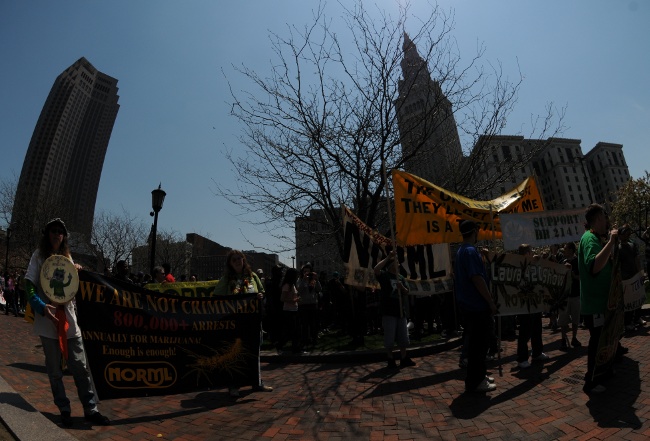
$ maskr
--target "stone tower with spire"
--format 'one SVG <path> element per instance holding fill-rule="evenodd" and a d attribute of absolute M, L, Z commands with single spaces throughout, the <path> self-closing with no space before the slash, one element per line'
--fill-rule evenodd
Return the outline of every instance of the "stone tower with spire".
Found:
<path fill-rule="evenodd" d="M 395 103 L 397 111 L 398 125 L 402 139 L 402 151 L 404 156 L 410 156 L 405 163 L 405 171 L 413 174 L 453 191 L 455 187 L 454 175 L 458 171 L 463 155 L 460 141 L 451 103 L 444 94 L 438 81 L 432 79 L 426 62 L 419 54 L 415 45 L 408 35 L 404 33 L 403 51 L 404 57 L 401 63 L 403 77 L 398 84 L 399 95 Z"/>

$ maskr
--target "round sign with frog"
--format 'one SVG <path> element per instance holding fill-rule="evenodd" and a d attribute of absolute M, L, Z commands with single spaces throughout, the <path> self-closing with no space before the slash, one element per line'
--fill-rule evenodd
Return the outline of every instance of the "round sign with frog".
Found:
<path fill-rule="evenodd" d="M 40 281 L 41 287 L 48 298 L 55 304 L 64 304 L 72 300 L 76 295 L 79 285 L 79 279 L 77 269 L 71 260 L 62 255 L 53 255 L 46 259 L 41 268 Z"/>

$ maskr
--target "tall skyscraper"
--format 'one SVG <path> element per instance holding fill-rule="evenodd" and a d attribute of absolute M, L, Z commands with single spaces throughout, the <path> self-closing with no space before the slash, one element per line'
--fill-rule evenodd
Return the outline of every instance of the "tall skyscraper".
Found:
<path fill-rule="evenodd" d="M 40 213 L 41 216 L 56 215 L 64 219 L 70 231 L 82 234 L 89 239 L 92 228 L 97 193 L 105 156 L 112 130 L 119 110 L 117 80 L 99 71 L 82 57 L 57 77 L 40 114 L 27 151 L 19 180 L 12 215 L 12 226 L 30 218 L 38 218 L 37 212 L 44 209 L 50 213 Z"/>
<path fill-rule="evenodd" d="M 451 103 L 444 94 L 438 81 L 433 80 L 426 62 L 419 54 L 415 45 L 405 32 L 403 46 L 404 57 L 401 63 L 403 79 L 399 81 L 398 87 L 399 95 L 396 101 L 398 124 L 402 139 L 403 156 L 412 156 L 405 162 L 404 170 L 434 183 L 453 190 L 453 178 L 463 157 L 461 145 Z"/>

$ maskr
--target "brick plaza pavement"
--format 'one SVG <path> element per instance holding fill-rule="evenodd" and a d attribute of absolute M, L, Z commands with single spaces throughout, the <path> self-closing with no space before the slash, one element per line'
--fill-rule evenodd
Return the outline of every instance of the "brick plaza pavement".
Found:
<path fill-rule="evenodd" d="M 606 439 L 645 440 L 650 437 L 650 385 L 650 346 L 649 325 L 623 340 L 630 353 L 616 366 L 617 375 L 606 383 L 607 391 L 590 399 L 581 390 L 586 361 L 586 348 L 563 352 L 559 350 L 558 335 L 544 329 L 545 351 L 552 359 L 523 371 L 515 368 L 516 341 L 503 341 L 502 374 L 493 362 L 491 370 L 499 389 L 489 394 L 464 394 L 464 371 L 458 368 L 458 349 L 452 349 L 414 359 L 419 366 L 391 373 L 381 362 L 365 362 L 352 357 L 346 363 L 281 363 L 274 361 L 262 364 L 264 382 L 275 387 L 273 393 L 253 392 L 245 387 L 239 400 L 231 399 L 225 389 L 159 397 L 107 400 L 100 403 L 100 410 L 114 422 L 110 427 L 92 427 L 84 422 L 72 379 L 66 376 L 66 386 L 72 402 L 75 425 L 64 432 L 78 440 L 136 441 L 145 440 L 414 440 L 426 439 L 459 440 L 602 440 Z M 42 439 L 49 439 L 58 429 L 58 412 L 52 401 L 38 339 L 22 319 L 0 315 L 0 376 L 36 411 L 44 415 L 48 424 Z M 579 339 L 586 345 L 588 338 L 587 331 L 580 330 Z"/>

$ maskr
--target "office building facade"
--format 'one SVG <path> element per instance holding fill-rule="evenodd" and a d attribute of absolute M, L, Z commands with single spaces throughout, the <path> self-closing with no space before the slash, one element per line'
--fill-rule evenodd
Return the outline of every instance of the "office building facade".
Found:
<path fill-rule="evenodd" d="M 97 193 L 105 156 L 112 131 L 119 109 L 117 80 L 99 71 L 82 57 L 57 77 L 40 114 L 27 151 L 18 184 L 12 216 L 12 225 L 26 218 L 35 217 L 34 211 L 55 201 L 59 204 L 50 208 L 51 214 L 63 218 L 71 232 L 78 233 L 89 239 L 91 234 Z"/>

